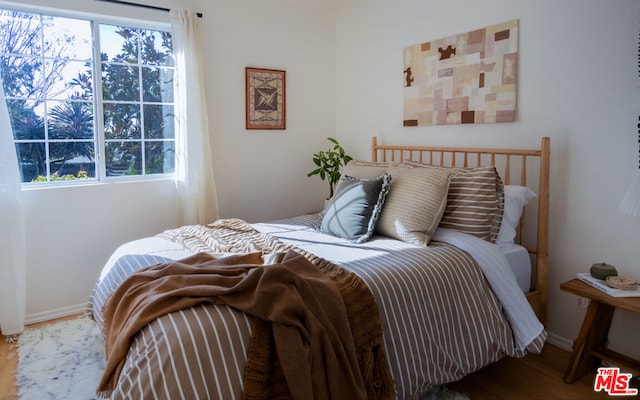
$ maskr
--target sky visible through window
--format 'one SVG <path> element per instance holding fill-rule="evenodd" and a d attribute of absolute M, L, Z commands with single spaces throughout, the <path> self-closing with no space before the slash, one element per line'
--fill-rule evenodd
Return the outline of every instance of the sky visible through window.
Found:
<path fill-rule="evenodd" d="M 0 66 L 23 182 L 49 182 L 63 180 L 121 178 L 173 173 L 175 163 L 173 85 L 173 57 L 170 33 L 150 29 L 104 24 L 89 20 L 0 9 L 0 47 Z M 100 59 L 96 60 L 93 45 L 94 31 L 100 37 L 95 42 Z M 96 130 L 104 127 L 103 134 Z"/>

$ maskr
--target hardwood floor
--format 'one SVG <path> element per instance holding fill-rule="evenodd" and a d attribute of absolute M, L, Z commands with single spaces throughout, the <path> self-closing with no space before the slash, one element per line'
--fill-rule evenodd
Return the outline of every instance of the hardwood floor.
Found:
<path fill-rule="evenodd" d="M 14 372 L 17 366 L 17 354 L 15 344 L 7 344 L 5 336 L 0 335 L 0 400 L 10 400 L 17 399 L 17 390 L 15 386 Z"/>
<path fill-rule="evenodd" d="M 611 399 L 605 392 L 594 392 L 593 387 L 595 374 L 589 374 L 576 383 L 570 385 L 563 382 L 564 369 L 568 361 L 569 353 L 547 343 L 541 355 L 529 355 L 520 359 L 516 359 L 507 357 L 448 386 L 453 389 L 467 393 L 472 400 L 512 400 L 516 399 L 531 400 L 535 399 L 546 400 L 568 400 Z M 18 358 L 15 345 L 5 343 L 5 337 L 0 335 L 0 400 L 18 400 L 14 376 L 18 362 Z M 640 384 L 635 380 L 632 386 L 638 388 Z M 67 317 L 73 318 L 78 316 Z"/>
<path fill-rule="evenodd" d="M 564 371 L 571 353 L 546 343 L 541 355 L 532 354 L 520 359 L 516 359 L 507 357 L 448 386 L 453 389 L 467 393 L 472 400 L 478 399 L 485 400 L 493 399 L 497 400 L 516 399 L 531 400 L 535 399 L 546 400 L 554 400 L 558 399 L 567 400 L 612 399 L 605 391 L 596 392 L 593 390 L 595 379 L 595 373 L 588 374 L 573 384 L 566 384 L 563 380 Z M 639 382 L 635 381 L 630 385 L 636 388 L 640 387 Z M 640 397 L 634 396 L 635 400 Z"/>

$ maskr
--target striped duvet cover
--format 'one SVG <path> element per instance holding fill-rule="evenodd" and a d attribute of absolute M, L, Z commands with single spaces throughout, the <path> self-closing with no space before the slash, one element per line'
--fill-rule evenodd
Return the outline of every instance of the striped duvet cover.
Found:
<path fill-rule="evenodd" d="M 518 345 L 504 309 L 476 261 L 466 252 L 450 244 L 432 241 L 428 247 L 418 247 L 384 237 L 375 237 L 365 244 L 356 244 L 315 231 L 322 216 L 311 214 L 286 220 L 251 225 L 259 232 L 246 232 L 247 240 L 233 239 L 232 245 L 220 244 L 211 226 L 194 226 L 166 232 L 158 237 L 144 239 L 123 245 L 112 256 L 105 267 L 90 299 L 88 313 L 102 327 L 101 309 L 109 295 L 126 276 L 137 269 L 169 259 L 178 259 L 199 251 L 209 251 L 217 253 L 263 251 L 267 248 L 279 250 L 294 247 L 303 254 L 314 254 L 336 263 L 358 275 L 368 286 L 376 299 L 383 324 L 385 348 L 398 399 L 411 399 L 434 384 L 452 382 L 505 356 L 521 357 L 528 351 L 539 352 L 547 335 L 542 328 L 524 348 Z M 226 306 L 202 305 L 160 317 L 140 331 L 132 345 L 112 399 L 240 399 L 242 391 L 242 380 L 251 330 L 249 317 Z"/>

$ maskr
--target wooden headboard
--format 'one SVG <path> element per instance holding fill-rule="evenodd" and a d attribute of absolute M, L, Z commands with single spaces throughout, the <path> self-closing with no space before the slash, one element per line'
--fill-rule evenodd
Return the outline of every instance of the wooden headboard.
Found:
<path fill-rule="evenodd" d="M 378 143 L 376 136 L 372 138 L 372 162 L 401 162 L 408 160 L 446 167 L 472 168 L 480 166 L 495 166 L 500 174 L 504 184 L 528 186 L 537 194 L 537 201 L 529 203 L 529 208 L 537 203 L 537 209 L 525 211 L 522 216 L 516 241 L 527 249 L 532 256 L 534 268 L 532 273 L 531 290 L 526 296 L 542 323 L 546 324 L 547 303 L 549 218 L 550 137 L 542 137 L 540 148 L 533 149 L 441 147 L 394 145 L 383 145 Z"/>

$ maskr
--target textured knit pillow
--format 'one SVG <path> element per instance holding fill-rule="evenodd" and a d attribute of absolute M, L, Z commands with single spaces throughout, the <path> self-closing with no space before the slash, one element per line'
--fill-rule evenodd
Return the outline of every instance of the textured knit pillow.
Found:
<path fill-rule="evenodd" d="M 358 243 L 366 242 L 372 235 L 381 210 L 383 206 L 390 187 L 391 176 L 386 173 L 378 177 L 370 179 L 363 179 L 346 176 L 340 182 L 333 197 L 329 201 L 320 226 L 320 231 Z"/>
<path fill-rule="evenodd" d="M 449 184 L 449 177 L 452 170 L 437 168 L 420 168 L 404 165 L 392 165 L 389 169 L 392 179 L 391 188 L 375 231 L 383 235 L 417 245 L 426 246 L 435 232 L 445 209 Z"/>
<path fill-rule="evenodd" d="M 388 171 L 389 167 L 389 163 L 360 161 L 361 160 L 351 160 L 344 168 L 342 172 L 342 176 L 347 176 L 359 178 L 364 178 L 369 179 L 374 178 L 380 176 Z"/>
<path fill-rule="evenodd" d="M 496 242 L 502 219 L 504 204 L 504 189 L 502 181 L 495 167 L 491 166 L 467 169 L 457 168 L 435 167 L 408 161 L 407 165 L 436 168 L 444 168 L 452 171 L 447 199 L 447 204 L 439 226 L 469 234 L 490 242 Z"/>

